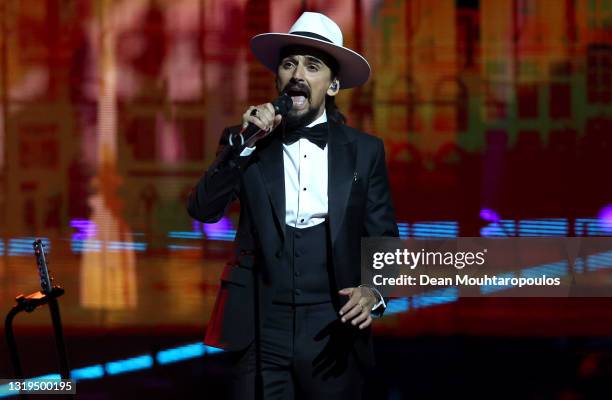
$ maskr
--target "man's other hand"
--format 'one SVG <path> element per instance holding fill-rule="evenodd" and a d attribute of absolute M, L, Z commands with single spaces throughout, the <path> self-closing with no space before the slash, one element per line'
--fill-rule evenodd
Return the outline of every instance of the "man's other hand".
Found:
<path fill-rule="evenodd" d="M 345 323 L 350 321 L 353 326 L 359 324 L 359 329 L 363 329 L 369 326 L 372 322 L 371 312 L 372 308 L 377 302 L 376 297 L 372 289 L 363 286 L 361 287 L 353 287 L 341 289 L 338 294 L 349 296 L 349 300 L 341 309 L 339 313 L 341 317 L 341 321 Z"/>

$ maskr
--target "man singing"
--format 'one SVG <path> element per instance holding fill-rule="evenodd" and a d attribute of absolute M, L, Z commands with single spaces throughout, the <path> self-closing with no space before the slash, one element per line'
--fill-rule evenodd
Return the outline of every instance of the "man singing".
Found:
<path fill-rule="evenodd" d="M 382 315 L 386 304 L 376 289 L 360 284 L 360 240 L 368 236 L 398 236 L 388 182 L 383 144 L 381 140 L 347 126 L 334 101 L 339 91 L 364 84 L 370 76 L 370 66 L 361 55 L 343 46 L 342 33 L 336 23 L 322 14 L 306 12 L 297 20 L 288 33 L 264 33 L 251 38 L 251 46 L 256 58 L 275 73 L 277 90 L 290 96 L 294 105 L 286 116 L 276 115 L 272 103 L 248 107 L 242 118 L 242 126 L 228 128 L 223 132 L 217 157 L 189 196 L 188 211 L 193 218 L 206 223 L 218 222 L 234 199 L 240 201 L 240 219 L 236 240 L 236 260 L 226 266 L 221 277 L 221 284 L 204 343 L 231 351 L 234 362 L 234 399 L 359 399 L 362 395 L 362 384 L 374 362 L 371 337 L 371 318 Z M 245 143 L 242 134 L 250 122 L 262 130 Z"/>

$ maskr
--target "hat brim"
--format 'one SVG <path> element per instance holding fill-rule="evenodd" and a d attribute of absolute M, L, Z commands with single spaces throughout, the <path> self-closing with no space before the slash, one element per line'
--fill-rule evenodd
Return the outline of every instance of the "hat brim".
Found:
<path fill-rule="evenodd" d="M 287 33 L 265 33 L 254 36 L 251 40 L 251 48 L 256 58 L 265 66 L 276 74 L 279 62 L 280 52 L 282 48 L 288 45 L 302 45 L 312 47 L 325 52 L 336 59 L 339 65 L 339 69 L 338 78 L 340 82 L 340 89 L 346 89 L 356 87 L 365 83 L 369 78 L 371 71 L 370 65 L 364 57 L 354 51 L 323 40 Z"/>

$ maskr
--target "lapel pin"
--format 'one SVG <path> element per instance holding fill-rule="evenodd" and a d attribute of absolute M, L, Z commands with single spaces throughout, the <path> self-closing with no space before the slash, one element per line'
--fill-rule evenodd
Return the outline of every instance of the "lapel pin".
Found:
<path fill-rule="evenodd" d="M 358 173 L 356 172 L 354 172 L 353 177 L 353 181 L 356 182 L 357 182 L 358 177 Z"/>

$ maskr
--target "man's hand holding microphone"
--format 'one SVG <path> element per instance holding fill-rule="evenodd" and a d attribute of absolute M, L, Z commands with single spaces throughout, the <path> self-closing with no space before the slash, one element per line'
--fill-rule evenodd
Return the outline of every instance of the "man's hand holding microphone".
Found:
<path fill-rule="evenodd" d="M 257 141 L 265 137 L 279 125 L 282 119 L 290 110 L 293 104 L 290 96 L 283 94 L 277 98 L 271 103 L 266 103 L 255 106 L 250 106 L 242 116 L 242 129 L 240 133 L 231 139 L 230 144 L 234 146 L 249 147 L 253 147 Z"/>

